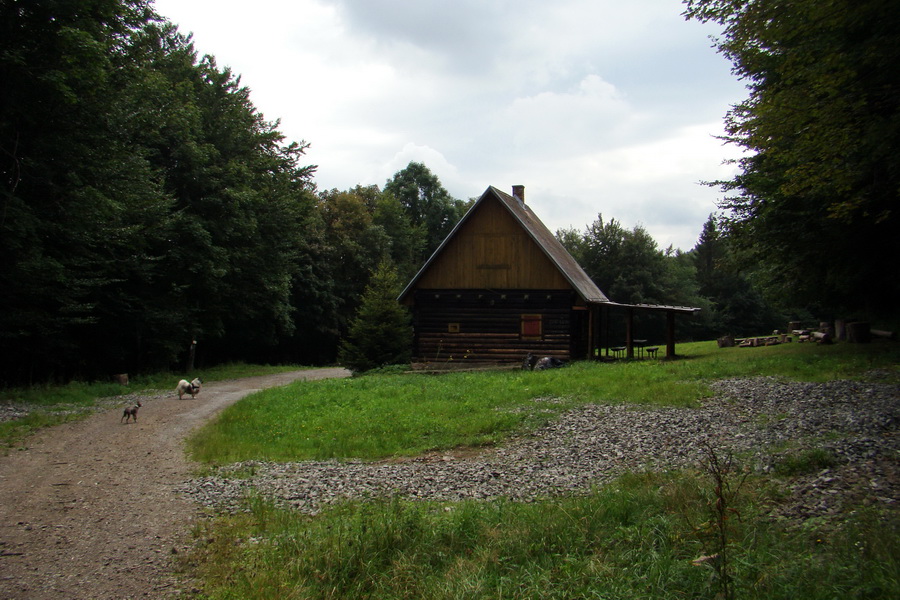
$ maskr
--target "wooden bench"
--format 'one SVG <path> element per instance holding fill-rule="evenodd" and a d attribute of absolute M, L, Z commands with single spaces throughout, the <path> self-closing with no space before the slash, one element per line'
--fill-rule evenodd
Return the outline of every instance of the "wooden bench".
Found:
<path fill-rule="evenodd" d="M 659 348 L 657 347 L 648 347 L 644 349 L 648 356 L 648 357 L 656 359 Z"/>
<path fill-rule="evenodd" d="M 623 346 L 621 347 L 613 347 L 609 349 L 614 353 L 615 358 L 621 358 L 624 354 L 626 349 L 627 348 Z"/>

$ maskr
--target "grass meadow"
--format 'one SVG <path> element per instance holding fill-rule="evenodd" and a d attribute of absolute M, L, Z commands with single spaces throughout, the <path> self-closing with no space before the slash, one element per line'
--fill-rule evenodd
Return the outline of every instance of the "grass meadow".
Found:
<path fill-rule="evenodd" d="M 260 497 L 247 496 L 245 512 L 213 515 L 195 528 L 195 547 L 179 563 L 202 597 L 211 599 L 298 598 L 722 598 L 900 598 L 900 521 L 897 510 L 862 506 L 838 518 L 783 523 L 767 517 L 794 478 L 829 466 L 831 458 L 810 452 L 772 475 L 746 474 L 737 465 L 720 464 L 716 480 L 703 464 L 685 471 L 630 474 L 587 495 L 525 504 L 503 500 L 438 503 L 392 499 L 344 502 L 313 517 L 274 507 Z M 707 382 L 722 377 L 765 375 L 811 381 L 857 377 L 872 369 L 883 369 L 894 382 L 900 379 L 900 348 L 892 343 L 818 345 L 797 343 L 771 347 L 718 349 L 713 342 L 678 345 L 680 360 L 574 364 L 560 370 L 539 372 L 507 371 L 430 375 L 389 372 L 341 380 L 299 383 L 261 392 L 233 405 L 189 440 L 188 452 L 207 469 L 241 460 L 377 459 L 439 450 L 499 444 L 510 434 L 537 426 L 554 415 L 531 409 L 537 399 L 556 399 L 539 405 L 563 411 L 582 403 L 647 403 L 695 406 L 709 393 Z"/>
<path fill-rule="evenodd" d="M 535 372 L 512 370 L 443 373 L 439 375 L 384 373 L 339 380 L 300 382 L 252 395 L 223 412 L 219 419 L 193 436 L 187 445 L 192 458 L 202 463 L 216 465 L 249 460 L 290 461 L 352 458 L 373 459 L 414 455 L 433 450 L 494 444 L 520 429 L 537 427 L 558 413 L 584 403 L 621 403 L 693 406 L 709 394 L 706 382 L 725 377 L 768 375 L 808 381 L 857 376 L 870 369 L 884 367 L 895 369 L 900 362 L 900 349 L 894 344 L 816 346 L 812 344 L 793 344 L 756 348 L 719 348 L 712 342 L 678 345 L 679 360 L 618 361 L 611 363 L 576 362 L 564 369 Z M 554 403 L 542 403 L 542 411 L 529 411 L 536 399 L 554 398 Z"/>

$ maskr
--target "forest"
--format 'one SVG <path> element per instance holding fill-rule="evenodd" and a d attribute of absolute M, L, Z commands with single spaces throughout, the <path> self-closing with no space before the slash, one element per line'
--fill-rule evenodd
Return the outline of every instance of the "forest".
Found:
<path fill-rule="evenodd" d="M 349 190 L 318 190 L 315 167 L 304 159 L 310 142 L 289 140 L 256 109 L 238 74 L 219 67 L 213 56 L 199 56 L 188 36 L 155 12 L 149 0 L 0 2 L 0 357 L 0 385 L 22 385 L 183 368 L 189 357 L 207 365 L 230 361 L 308 364 L 334 363 L 375 270 L 387 264 L 401 285 L 415 273 L 466 211 L 472 200 L 453 198 L 426 165 L 413 162 L 382 185 L 361 184 Z M 789 320 L 856 318 L 893 323 L 900 289 L 896 275 L 898 171 L 898 17 L 879 1 L 819 3 L 803 0 L 789 19 L 776 11 L 778 2 L 742 2 L 686 1 L 686 18 L 720 23 L 725 32 L 716 47 L 734 63 L 735 74 L 748 82 L 749 98 L 726 115 L 728 141 L 749 150 L 734 181 L 710 182 L 729 193 L 690 251 L 659 247 L 643 227 L 625 228 L 611 215 L 600 215 L 582 230 L 560 230 L 557 235 L 606 295 L 618 302 L 671 304 L 701 307 L 699 317 L 679 324 L 680 339 L 709 339 L 723 334 L 752 335 L 783 326 Z"/>

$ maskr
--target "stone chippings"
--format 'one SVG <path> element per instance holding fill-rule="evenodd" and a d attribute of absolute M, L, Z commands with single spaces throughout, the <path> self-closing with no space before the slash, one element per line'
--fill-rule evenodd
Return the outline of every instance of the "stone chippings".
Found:
<path fill-rule="evenodd" d="M 893 504 L 900 489 L 900 439 L 897 434 L 900 385 L 881 382 L 877 372 L 862 381 L 841 380 L 824 383 L 797 383 L 765 377 L 720 380 L 712 384 L 714 395 L 697 408 L 588 405 L 567 412 L 544 427 L 474 456 L 432 455 L 408 460 L 381 462 L 341 461 L 315 461 L 288 463 L 247 462 L 221 467 L 214 475 L 197 478 L 184 484 L 181 490 L 205 506 L 228 510 L 240 509 L 242 499 L 252 492 L 313 515 L 325 505 L 347 498 L 397 497 L 441 501 L 503 497 L 518 501 L 529 501 L 548 496 L 585 493 L 627 471 L 701 466 L 707 444 L 719 452 L 732 453 L 758 471 L 769 472 L 783 453 L 811 448 L 825 448 L 835 456 L 837 465 L 819 472 L 786 480 L 790 498 L 778 508 L 781 516 L 801 518 L 838 512 L 846 501 Z M 535 399 L 535 410 L 552 398 Z"/>
<path fill-rule="evenodd" d="M 163 394 L 151 395 L 135 393 L 121 395 L 99 399 L 91 406 L 68 404 L 59 404 L 48 408 L 37 405 L 25 403 L 8 403 L 0 404 L 0 423 L 24 418 L 31 414 L 43 412 L 51 413 L 55 415 L 78 414 L 107 411 L 113 407 L 133 405 L 139 400 L 145 402 L 149 399 L 161 399 L 165 397 Z"/>

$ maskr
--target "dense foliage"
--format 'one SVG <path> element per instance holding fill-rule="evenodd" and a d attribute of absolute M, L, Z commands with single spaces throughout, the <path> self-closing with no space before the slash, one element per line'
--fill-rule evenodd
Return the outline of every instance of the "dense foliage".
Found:
<path fill-rule="evenodd" d="M 724 235 L 716 219 L 711 215 L 704 226 L 697 244 L 691 253 L 696 272 L 697 293 L 707 301 L 698 335 L 700 339 L 707 339 L 725 333 L 740 335 L 756 335 L 774 328 L 782 329 L 787 319 L 772 306 L 736 265 L 731 240 Z M 795 310 L 789 316 L 798 317 Z"/>
<path fill-rule="evenodd" d="M 409 280 L 454 227 L 471 203 L 453 198 L 426 165 L 414 161 L 379 186 L 321 191 L 314 184 L 315 167 L 303 163 L 307 142 L 291 142 L 256 109 L 240 79 L 209 56 L 198 56 L 189 37 L 154 12 L 150 0 L 0 2 L 0 353 L 0 385 L 107 378 L 112 373 L 181 368 L 195 339 L 198 368 L 233 360 L 319 364 L 336 361 L 343 340 L 356 337 L 370 307 L 364 290 L 381 265 L 392 270 L 400 284 Z M 702 307 L 699 318 L 677 320 L 679 339 L 706 339 L 727 333 L 746 335 L 782 326 L 787 318 L 769 304 L 804 306 L 824 318 L 831 312 L 891 311 L 897 297 L 898 279 L 882 265 L 896 262 L 894 202 L 900 185 L 893 153 L 897 139 L 896 16 L 890 11 L 876 19 L 881 2 L 798 2 L 783 11 L 772 1 L 736 2 L 688 1 L 687 15 L 726 26 L 720 49 L 735 61 L 735 71 L 750 82 L 751 96 L 728 115 L 729 139 L 751 150 L 738 177 L 723 185 L 737 194 L 726 203 L 723 218 L 710 218 L 693 250 L 661 249 L 642 226 L 628 230 L 601 215 L 582 232 L 561 230 L 557 235 L 603 291 L 616 301 Z M 664 325 L 659 316 L 640 314 L 638 327 L 649 336 Z"/>
<path fill-rule="evenodd" d="M 627 230 L 615 219 L 605 220 L 601 214 L 582 234 L 572 229 L 557 231 L 557 237 L 597 285 L 610 299 L 620 303 L 699 307 L 701 311 L 697 317 L 676 319 L 676 334 L 679 339 L 710 339 L 724 334 L 753 335 L 784 326 L 785 318 L 770 305 L 736 268 L 728 239 L 720 234 L 714 218 L 710 217 L 696 246 L 689 253 L 669 248 L 661 249 L 641 225 Z M 638 311 L 634 316 L 636 326 L 647 339 L 664 339 L 666 324 L 664 314 Z M 611 319 L 610 339 L 625 341 L 624 319 Z"/>
<path fill-rule="evenodd" d="M 468 206 L 465 202 L 452 198 L 436 176 L 423 163 L 411 162 L 405 169 L 397 173 L 386 183 L 384 191 L 397 199 L 404 208 L 414 227 L 424 241 L 414 263 L 419 264 L 429 257 L 446 237 L 464 214 Z"/>
<path fill-rule="evenodd" d="M 167 366 L 196 338 L 209 360 L 229 358 L 236 348 L 249 357 L 291 336 L 297 330 L 295 297 L 315 280 L 317 256 L 314 234 L 313 167 L 301 165 L 305 143 L 285 144 L 281 133 L 250 104 L 249 93 L 229 71 L 219 69 L 211 57 L 197 58 L 190 41 L 153 13 L 145 0 L 84 0 L 77 2 L 13 2 L 0 4 L 0 81 L 0 162 L 2 193 L 0 212 L 0 352 L 5 358 L 2 378 L 10 382 L 86 376 Z"/>
<path fill-rule="evenodd" d="M 820 307 L 821 312 L 840 314 L 894 314 L 900 297 L 900 282 L 891 266 L 900 260 L 900 248 L 894 239 L 900 220 L 897 208 L 900 186 L 897 152 L 900 139 L 900 16 L 887 0 L 799 0 L 788 3 L 777 0 L 686 0 L 688 18 L 717 23 L 725 29 L 717 48 L 734 63 L 733 72 L 747 82 L 749 97 L 731 110 L 726 119 L 727 140 L 748 150 L 735 179 L 719 183 L 733 195 L 725 202 L 727 231 L 743 264 L 751 266 L 767 291 L 796 304 Z"/>

